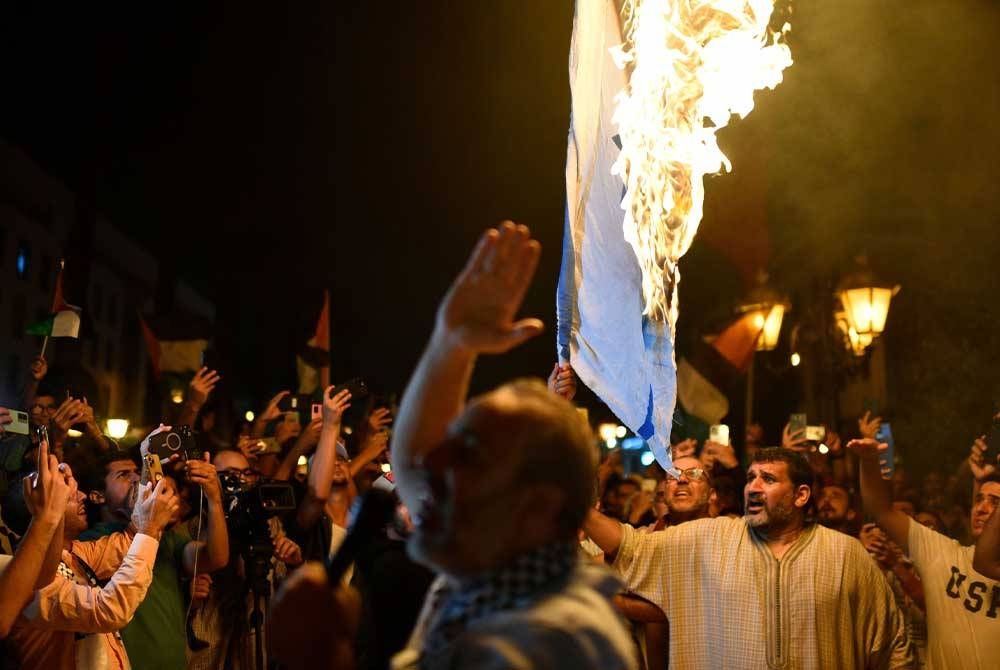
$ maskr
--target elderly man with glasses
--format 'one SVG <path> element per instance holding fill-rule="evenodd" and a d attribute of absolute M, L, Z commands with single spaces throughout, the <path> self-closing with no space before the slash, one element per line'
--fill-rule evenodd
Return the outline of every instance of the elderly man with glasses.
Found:
<path fill-rule="evenodd" d="M 666 615 L 672 631 L 668 666 L 675 669 L 716 667 L 737 668 L 789 667 L 800 668 L 912 668 L 913 658 L 901 616 L 885 581 L 858 541 L 813 522 L 812 471 L 802 456 L 784 448 L 768 448 L 756 452 L 746 474 L 744 518 L 702 518 L 654 532 L 640 532 L 591 510 L 583 529 L 614 561 L 612 567 L 621 574 L 629 591 L 658 605 Z M 680 494 L 675 498 L 686 507 L 695 500 L 691 484 L 699 481 L 694 467 L 683 469 L 670 488 Z"/>

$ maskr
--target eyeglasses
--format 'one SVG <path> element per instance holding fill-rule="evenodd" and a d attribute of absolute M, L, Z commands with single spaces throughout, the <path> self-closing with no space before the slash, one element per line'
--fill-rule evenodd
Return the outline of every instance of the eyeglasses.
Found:
<path fill-rule="evenodd" d="M 222 471 L 223 473 L 237 476 L 242 479 L 245 479 L 259 476 L 259 471 L 251 468 L 243 469 L 242 470 L 235 468 L 228 468 Z"/>
<path fill-rule="evenodd" d="M 689 469 L 679 470 L 675 469 L 667 474 L 668 479 L 678 481 L 681 475 L 692 481 L 698 481 L 707 478 L 707 471 L 704 469 L 699 467 L 687 468 Z"/>

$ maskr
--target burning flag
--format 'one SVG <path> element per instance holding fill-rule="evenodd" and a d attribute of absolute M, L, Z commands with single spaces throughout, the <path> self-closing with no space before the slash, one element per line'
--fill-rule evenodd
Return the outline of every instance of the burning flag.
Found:
<path fill-rule="evenodd" d="M 736 114 L 744 118 L 752 109 L 754 91 L 777 86 L 791 61 L 790 50 L 768 31 L 774 0 L 625 0 L 620 16 L 614 0 L 578 0 L 570 59 L 570 80 L 573 100 L 567 164 L 567 206 L 563 265 L 558 294 L 558 343 L 560 360 L 570 361 L 582 380 L 635 432 L 646 439 L 660 464 L 670 468 L 669 435 L 677 392 L 673 345 L 680 257 L 689 249 L 702 217 L 705 175 L 731 169 L 714 136 Z"/>

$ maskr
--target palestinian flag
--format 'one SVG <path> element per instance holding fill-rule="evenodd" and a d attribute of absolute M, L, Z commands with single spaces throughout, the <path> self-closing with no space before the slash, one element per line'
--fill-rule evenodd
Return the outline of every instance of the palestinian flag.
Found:
<path fill-rule="evenodd" d="M 181 377 L 188 376 L 201 368 L 204 352 L 209 344 L 207 335 L 211 325 L 198 323 L 198 319 L 185 315 L 172 315 L 155 320 L 159 322 L 151 326 L 140 313 L 139 320 L 143 336 L 152 365 L 154 376 L 160 381 L 165 373 Z"/>
<path fill-rule="evenodd" d="M 78 338 L 81 322 L 79 313 L 71 309 L 65 309 L 49 316 L 45 320 L 27 327 L 26 333 L 48 337 L 63 337 Z"/>
<path fill-rule="evenodd" d="M 329 297 L 329 292 L 324 290 L 324 302 L 315 327 L 313 336 L 308 340 L 303 348 L 296 357 L 296 364 L 300 394 L 313 394 L 320 386 L 320 370 L 329 366 L 330 362 Z"/>
<path fill-rule="evenodd" d="M 727 394 L 748 370 L 755 351 L 761 328 L 754 322 L 759 313 L 753 312 L 741 316 L 729 324 L 717 335 L 698 344 L 692 354 L 679 362 L 677 372 L 679 404 L 688 418 L 695 418 L 706 427 L 717 423 L 730 412 Z"/>
<path fill-rule="evenodd" d="M 70 304 L 64 299 L 63 281 L 64 266 L 61 262 L 56 280 L 50 316 L 44 320 L 28 327 L 25 333 L 49 337 L 69 337 L 75 339 L 79 337 L 81 308 Z"/>

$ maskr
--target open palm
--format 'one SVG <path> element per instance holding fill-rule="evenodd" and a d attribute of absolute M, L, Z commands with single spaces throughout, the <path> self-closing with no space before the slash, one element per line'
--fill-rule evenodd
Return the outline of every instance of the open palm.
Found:
<path fill-rule="evenodd" d="M 506 222 L 497 230 L 487 231 L 480 240 L 465 267 L 456 279 L 442 303 L 437 315 L 437 328 L 451 343 L 477 353 L 503 353 L 541 332 L 544 324 L 538 319 L 514 320 L 535 271 L 540 253 L 540 245 L 530 237 L 527 227 Z"/>

